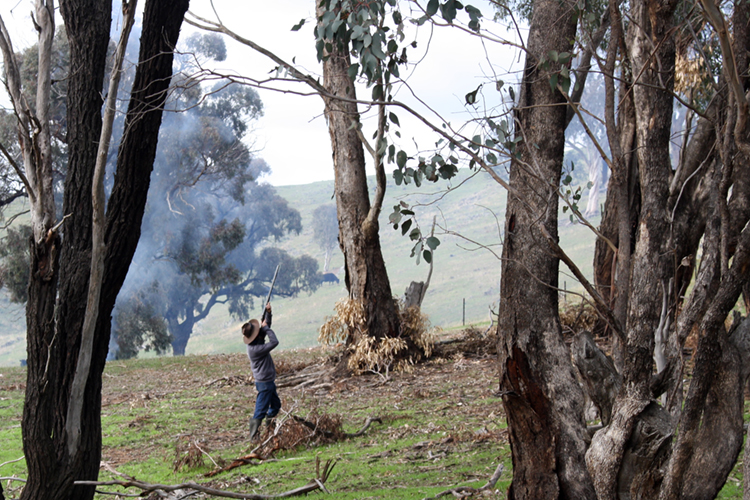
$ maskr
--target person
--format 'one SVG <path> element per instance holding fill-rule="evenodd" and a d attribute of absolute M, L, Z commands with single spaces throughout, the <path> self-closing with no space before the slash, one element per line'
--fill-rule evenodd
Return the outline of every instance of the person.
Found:
<path fill-rule="evenodd" d="M 274 363 L 270 353 L 279 343 L 275 333 L 271 328 L 272 318 L 271 302 L 267 302 L 261 323 L 256 319 L 251 320 L 242 326 L 243 340 L 247 347 L 247 354 L 251 364 L 251 368 L 258 394 L 256 400 L 254 415 L 250 418 L 249 427 L 251 440 L 255 439 L 264 418 L 268 419 L 266 425 L 271 426 L 274 418 L 280 410 L 281 402 L 275 385 L 276 371 Z"/>

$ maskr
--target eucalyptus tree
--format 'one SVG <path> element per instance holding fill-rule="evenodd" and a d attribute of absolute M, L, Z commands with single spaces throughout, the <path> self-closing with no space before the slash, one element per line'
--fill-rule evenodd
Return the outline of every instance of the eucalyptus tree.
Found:
<path fill-rule="evenodd" d="M 0 37 L 5 74 L 17 123 L 24 165 L 14 166 L 30 197 L 32 234 L 29 294 L 27 306 L 27 339 L 28 367 L 22 431 L 29 476 L 21 498 L 82 499 L 94 497 L 94 486 L 75 486 L 75 480 L 97 479 L 101 453 L 101 379 L 109 344 L 111 311 L 137 244 L 164 103 L 172 72 L 172 54 L 188 2 L 146 2 L 138 67 L 133 85 L 113 188 L 104 216 L 102 204 L 97 209 L 102 217 L 95 217 L 94 174 L 102 127 L 103 86 L 112 14 L 110 2 L 75 0 L 62 1 L 59 6 L 70 43 L 70 73 L 67 80 L 67 174 L 64 186 L 63 217 L 60 221 L 55 209 L 50 122 L 50 56 L 55 27 L 55 3 L 38 0 L 34 16 L 39 38 L 38 81 L 35 106 L 31 107 L 22 92 L 17 62 L 7 30 L 2 26 Z M 101 265 L 101 293 L 89 293 L 89 284 L 95 285 L 96 272 L 90 280 L 92 266 Z M 95 250 L 103 252 L 101 260 L 91 259 Z M 100 238 L 93 237 L 94 227 L 103 229 Z M 125 12 L 134 9 L 135 3 L 124 3 Z M 98 250 L 93 248 L 95 240 L 101 238 Z"/>

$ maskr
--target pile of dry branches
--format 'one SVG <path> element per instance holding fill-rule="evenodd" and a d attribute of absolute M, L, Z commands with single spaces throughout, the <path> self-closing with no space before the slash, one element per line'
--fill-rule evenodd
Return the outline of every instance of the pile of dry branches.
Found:
<path fill-rule="evenodd" d="M 389 370 L 410 371 L 413 364 L 431 355 L 436 335 L 430 329 L 430 322 L 417 306 L 399 310 L 399 319 L 401 327 L 400 337 L 375 338 L 368 334 L 363 304 L 347 298 L 337 302 L 335 306 L 335 314 L 327 319 L 320 329 L 319 342 L 327 345 L 343 343 L 347 346 L 347 367 L 356 375 L 368 372 L 374 372 L 388 377 Z"/>

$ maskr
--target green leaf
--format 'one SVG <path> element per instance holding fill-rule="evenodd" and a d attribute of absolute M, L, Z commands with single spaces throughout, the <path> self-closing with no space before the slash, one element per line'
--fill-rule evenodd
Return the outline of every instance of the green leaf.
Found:
<path fill-rule="evenodd" d="M 420 240 L 421 236 L 421 231 L 420 233 L 419 229 L 416 228 L 412 230 L 409 235 L 410 239 L 414 241 L 419 240 Z"/>
<path fill-rule="evenodd" d="M 412 221 L 410 218 L 403 223 L 401 228 L 402 234 L 402 236 L 406 234 L 411 226 L 412 225 Z"/>
<path fill-rule="evenodd" d="M 400 150 L 396 155 L 396 161 L 397 165 L 399 168 L 403 168 L 406 164 L 408 158 L 406 153 L 402 150 Z"/>
<path fill-rule="evenodd" d="M 394 229 L 396 228 L 402 217 L 402 215 L 399 209 L 398 205 L 394 207 L 394 211 L 389 215 L 389 222 L 395 225 Z"/>
<path fill-rule="evenodd" d="M 561 82 L 561 87 L 564 93 L 568 95 L 571 83 L 571 82 L 570 78 L 564 78 Z"/>
<path fill-rule="evenodd" d="M 430 17 L 434 15 L 437 11 L 439 6 L 439 1 L 437 0 L 429 0 L 429 1 L 426 8 L 426 16 Z"/>
<path fill-rule="evenodd" d="M 472 105 L 476 103 L 477 99 L 477 94 L 481 87 L 481 84 L 477 89 L 471 92 L 466 94 L 465 99 L 465 100 L 468 105 Z"/>
<path fill-rule="evenodd" d="M 395 125 L 400 126 L 400 124 L 398 118 L 396 114 L 390 111 L 389 116 L 390 121 L 394 123 Z"/>
<path fill-rule="evenodd" d="M 371 49 L 373 53 L 379 60 L 383 60 L 386 58 L 386 54 L 383 51 L 380 43 L 379 40 L 373 40 L 374 44 L 372 42 Z"/>
<path fill-rule="evenodd" d="M 431 263 L 432 257 L 432 253 L 430 250 L 426 249 L 425 249 L 422 254 L 424 259 L 427 264 Z"/>
<path fill-rule="evenodd" d="M 348 69 L 348 75 L 350 79 L 354 80 L 356 77 L 359 71 L 359 64 L 357 63 L 353 63 Z"/>
<path fill-rule="evenodd" d="M 432 250 L 434 250 L 440 245 L 440 241 L 437 237 L 431 236 L 427 238 L 425 242 L 428 247 Z"/>
<path fill-rule="evenodd" d="M 510 95 L 511 99 L 515 101 L 515 92 L 512 86 L 507 88 Z"/>
<path fill-rule="evenodd" d="M 397 185 L 401 185 L 403 181 L 403 173 L 399 170 L 394 170 L 392 175 L 396 184 Z"/>
<path fill-rule="evenodd" d="M 456 17 L 457 5 L 455 0 L 448 0 L 445 4 L 441 5 L 440 8 L 443 17 L 450 25 Z"/>
<path fill-rule="evenodd" d="M 291 31 L 295 32 L 300 30 L 305 23 L 306 21 L 304 18 L 300 20 L 300 22 L 292 27 Z"/>
<path fill-rule="evenodd" d="M 552 74 L 549 80 L 550 86 L 553 91 L 555 90 L 557 85 L 558 79 L 558 74 L 556 73 L 554 74 Z"/>

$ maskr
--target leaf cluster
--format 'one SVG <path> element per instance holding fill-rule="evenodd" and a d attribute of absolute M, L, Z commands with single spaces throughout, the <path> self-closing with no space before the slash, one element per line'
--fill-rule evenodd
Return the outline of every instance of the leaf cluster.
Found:
<path fill-rule="evenodd" d="M 117 349 L 115 355 L 116 359 L 129 359 L 137 357 L 139 350 L 153 351 L 157 354 L 164 354 L 169 350 L 172 337 L 169 332 L 167 323 L 163 317 L 164 305 L 164 291 L 156 280 L 148 287 L 139 290 L 118 300 L 118 307 L 113 317 L 114 329 L 117 333 L 116 339 Z"/>

